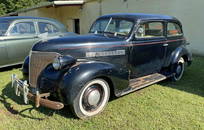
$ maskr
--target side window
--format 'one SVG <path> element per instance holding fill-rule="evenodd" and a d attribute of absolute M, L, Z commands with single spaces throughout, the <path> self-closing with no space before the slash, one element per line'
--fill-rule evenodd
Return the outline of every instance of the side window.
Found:
<path fill-rule="evenodd" d="M 128 34 L 129 34 L 132 28 L 133 24 L 132 22 L 124 20 L 122 20 L 121 22 L 120 20 L 120 24 L 119 27 L 120 25 L 119 32 L 122 33 L 123 33 L 127 35 Z"/>
<path fill-rule="evenodd" d="M 21 34 L 27 35 L 31 35 L 36 33 L 35 29 L 34 24 L 33 22 L 19 22 L 21 23 L 16 23 L 12 29 L 11 30 L 9 34 L 12 35 L 23 35 Z"/>
<path fill-rule="evenodd" d="M 59 32 L 59 30 L 53 25 L 49 23 L 41 22 L 38 23 L 39 31 L 41 33 L 46 33 L 51 34 Z"/>
<path fill-rule="evenodd" d="M 145 23 L 142 23 L 141 26 L 140 24 L 136 33 L 136 38 L 148 38 L 159 37 L 164 36 L 164 27 L 162 22 L 149 22 Z"/>
<path fill-rule="evenodd" d="M 182 35 L 182 31 L 180 26 L 178 24 L 174 23 L 168 23 L 167 28 L 167 36 L 177 36 Z"/>

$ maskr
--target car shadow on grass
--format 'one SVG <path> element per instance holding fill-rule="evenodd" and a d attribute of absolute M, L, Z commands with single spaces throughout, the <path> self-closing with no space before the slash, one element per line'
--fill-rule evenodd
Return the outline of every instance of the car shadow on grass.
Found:
<path fill-rule="evenodd" d="M 203 97 L 204 97 L 204 70 L 203 68 L 204 64 L 204 60 L 203 62 L 204 57 L 198 57 L 198 56 L 194 58 L 194 61 L 192 65 L 188 67 L 186 67 L 184 74 L 181 80 L 176 82 L 170 81 L 171 80 L 166 80 L 162 82 L 158 83 L 161 85 L 165 87 L 167 87 L 179 90 L 180 91 L 182 91 L 193 94 Z"/>
<path fill-rule="evenodd" d="M 16 65 L 2 68 L 0 68 L 0 72 L 4 72 L 9 71 L 13 69 L 18 69 L 22 67 L 21 63 L 20 65 Z"/>
<path fill-rule="evenodd" d="M 22 105 L 26 106 L 25 105 L 23 101 L 23 97 L 21 96 L 19 97 L 15 95 L 14 88 L 11 88 L 11 83 L 12 82 L 8 83 L 2 91 L 2 94 L 0 96 L 0 101 L 4 106 L 6 110 L 10 113 L 14 115 L 16 115 L 20 116 L 24 118 L 27 118 L 35 120 L 44 120 L 48 118 L 54 116 L 52 115 L 57 114 L 66 118 L 78 119 L 72 114 L 72 113 L 68 106 L 65 106 L 63 109 L 59 110 L 52 110 L 48 108 L 42 107 L 36 108 L 33 102 L 30 101 L 29 104 L 30 108 L 28 108 L 22 109 L 18 107 L 18 108 L 14 105 L 12 104 L 16 104 L 16 106 Z M 32 114 L 32 111 L 35 110 L 39 112 L 44 114 L 46 116 L 42 118 L 39 118 Z M 8 99 L 13 101 L 14 103 L 10 104 L 12 103 L 8 102 Z M 27 112 L 26 111 L 29 111 L 28 112 L 30 114 L 27 114 Z"/>

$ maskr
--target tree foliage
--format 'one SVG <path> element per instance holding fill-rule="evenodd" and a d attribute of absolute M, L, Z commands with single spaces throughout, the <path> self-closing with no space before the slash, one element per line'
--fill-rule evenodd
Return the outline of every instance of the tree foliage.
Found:
<path fill-rule="evenodd" d="M 0 0 L 0 15 L 3 15 L 9 13 L 14 12 L 20 9 L 27 8 L 31 6 L 35 5 L 44 0 Z"/>

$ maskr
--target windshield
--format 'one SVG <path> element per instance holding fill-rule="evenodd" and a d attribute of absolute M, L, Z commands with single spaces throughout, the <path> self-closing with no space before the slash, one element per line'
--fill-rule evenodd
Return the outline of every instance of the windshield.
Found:
<path fill-rule="evenodd" d="M 108 36 L 108 34 L 113 36 L 117 36 L 128 37 L 133 27 L 134 24 L 135 23 L 129 20 L 123 19 L 117 19 L 111 18 L 109 19 L 100 19 L 95 22 L 90 30 L 90 33 L 101 34 L 99 33 L 103 34 L 107 34 Z"/>
<path fill-rule="evenodd" d="M 7 21 L 3 21 L 1 22 L 0 23 L 0 36 L 6 35 L 5 34 L 8 28 L 10 23 Z"/>

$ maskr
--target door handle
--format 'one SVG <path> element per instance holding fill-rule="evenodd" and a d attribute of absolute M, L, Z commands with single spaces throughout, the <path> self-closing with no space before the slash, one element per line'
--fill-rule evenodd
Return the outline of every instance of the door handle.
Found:
<path fill-rule="evenodd" d="M 165 43 L 164 45 L 163 43 L 163 47 L 166 47 L 170 44 Z"/>

